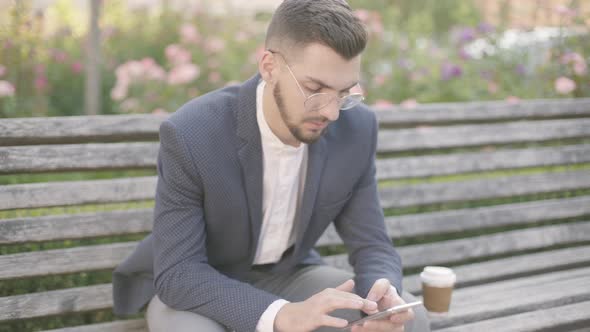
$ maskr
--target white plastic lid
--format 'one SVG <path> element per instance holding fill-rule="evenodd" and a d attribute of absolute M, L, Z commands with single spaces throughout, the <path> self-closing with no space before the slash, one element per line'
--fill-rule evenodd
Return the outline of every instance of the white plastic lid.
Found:
<path fill-rule="evenodd" d="M 451 287 L 455 284 L 456 280 L 456 276 L 452 269 L 446 267 L 438 266 L 426 266 L 423 271 L 420 275 L 422 281 L 432 286 L 439 287 Z"/>

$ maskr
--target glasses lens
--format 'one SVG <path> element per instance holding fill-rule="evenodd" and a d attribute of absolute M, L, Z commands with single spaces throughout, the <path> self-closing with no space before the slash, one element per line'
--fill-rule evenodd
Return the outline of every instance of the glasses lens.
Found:
<path fill-rule="evenodd" d="M 329 95 L 330 94 L 323 93 L 319 93 L 308 97 L 308 98 L 305 102 L 305 106 L 308 112 L 309 111 L 318 111 L 329 105 L 334 99 L 334 97 Z"/>
<path fill-rule="evenodd" d="M 361 103 L 364 99 L 364 96 L 361 94 L 352 94 L 347 96 L 346 96 L 341 99 L 341 104 L 340 109 L 343 110 L 347 110 L 352 108 L 356 106 Z"/>

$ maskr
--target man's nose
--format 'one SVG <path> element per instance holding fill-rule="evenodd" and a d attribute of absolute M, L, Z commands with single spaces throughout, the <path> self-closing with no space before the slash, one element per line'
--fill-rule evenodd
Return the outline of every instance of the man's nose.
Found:
<path fill-rule="evenodd" d="M 320 110 L 320 113 L 325 117 L 331 122 L 335 121 L 339 118 L 340 110 L 340 105 L 337 99 L 335 99 L 326 106 Z"/>

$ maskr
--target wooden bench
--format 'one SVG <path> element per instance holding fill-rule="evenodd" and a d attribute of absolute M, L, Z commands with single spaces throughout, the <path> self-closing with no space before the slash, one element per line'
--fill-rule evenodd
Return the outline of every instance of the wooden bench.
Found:
<path fill-rule="evenodd" d="M 417 295 L 421 292 L 417 274 L 424 265 L 451 265 L 459 277 L 449 317 L 432 321 L 433 329 L 443 331 L 512 331 L 581 330 L 590 326 L 590 105 L 590 99 L 529 101 L 516 104 L 499 102 L 422 105 L 413 110 L 394 109 L 377 111 L 380 122 L 378 172 L 382 205 L 385 210 L 387 227 L 403 259 L 406 276 L 404 280 L 405 289 Z M 111 321 L 111 285 L 108 278 L 111 269 L 133 250 L 137 240 L 151 230 L 159 125 L 164 117 L 148 115 L 12 119 L 0 119 L 0 178 L 5 184 L 0 187 L 0 285 L 0 331 L 31 329 L 30 324 L 57 331 L 146 331 L 144 318 Z M 331 227 L 317 244 L 330 264 L 348 268 L 339 237 Z M 33 293 L 13 292 L 8 287 L 18 287 L 21 281 L 34 288 Z M 51 287 L 51 276 L 73 279 L 72 283 Z"/>

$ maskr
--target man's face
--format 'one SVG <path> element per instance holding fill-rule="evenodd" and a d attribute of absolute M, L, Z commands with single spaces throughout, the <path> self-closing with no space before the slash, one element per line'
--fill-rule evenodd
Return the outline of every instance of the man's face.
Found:
<path fill-rule="evenodd" d="M 288 65 L 293 75 L 288 71 L 287 64 L 282 56 L 277 55 L 277 61 L 283 61 L 280 76 L 273 90 L 273 94 L 282 120 L 291 133 L 298 141 L 309 144 L 317 141 L 326 130 L 329 123 L 338 120 L 340 110 L 336 99 L 349 94 L 351 88 L 355 87 L 359 81 L 360 71 L 360 55 L 348 61 L 328 47 L 318 44 L 311 44 L 304 49 L 295 56 L 289 57 Z M 304 106 L 306 97 L 317 93 L 327 93 L 336 98 L 331 103 L 319 110 L 307 110 Z M 300 83 L 303 94 L 299 88 L 295 79 Z"/>

